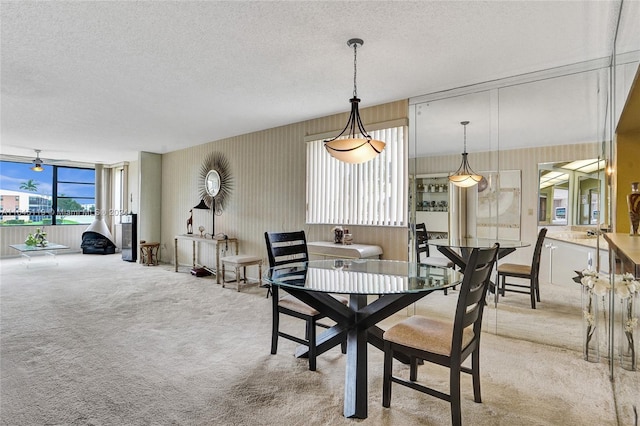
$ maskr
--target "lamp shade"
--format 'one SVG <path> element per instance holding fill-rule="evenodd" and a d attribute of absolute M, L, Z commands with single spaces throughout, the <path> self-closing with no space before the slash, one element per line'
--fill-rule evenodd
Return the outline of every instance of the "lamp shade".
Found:
<path fill-rule="evenodd" d="M 369 139 L 348 138 L 346 139 L 337 139 L 325 143 L 325 147 L 331 156 L 341 161 L 354 164 L 362 163 L 373 159 L 384 149 L 385 143 L 379 140 Z"/>
<path fill-rule="evenodd" d="M 44 169 L 41 164 L 37 163 L 35 163 L 33 167 L 30 168 L 32 171 L 39 172 L 43 171 Z"/>
<path fill-rule="evenodd" d="M 449 177 L 450 182 L 459 187 L 471 187 L 477 184 L 484 178 L 480 175 L 474 174 L 456 174 L 458 175 L 453 175 Z"/>
<path fill-rule="evenodd" d="M 197 209 L 204 209 L 209 210 L 209 208 L 206 204 L 204 200 L 205 199 L 201 199 L 200 203 L 192 208 Z"/>

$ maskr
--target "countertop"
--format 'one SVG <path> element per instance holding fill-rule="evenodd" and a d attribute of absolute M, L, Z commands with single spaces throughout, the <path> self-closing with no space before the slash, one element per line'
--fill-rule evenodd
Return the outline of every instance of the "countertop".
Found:
<path fill-rule="evenodd" d="M 587 235 L 585 232 L 566 232 L 554 233 L 548 232 L 545 239 L 551 239 L 564 242 L 595 248 L 599 246 L 600 250 L 608 250 L 608 244 L 606 240 L 600 235 L 599 237 Z"/>
<path fill-rule="evenodd" d="M 615 255 L 625 263 L 625 271 L 628 268 L 632 269 L 635 276 L 640 278 L 640 236 L 631 236 L 625 233 L 608 233 L 603 236 L 610 243 L 612 250 L 617 254 Z"/>
<path fill-rule="evenodd" d="M 595 235 L 589 235 L 595 231 L 594 226 L 584 226 L 551 226 L 547 227 L 548 231 L 545 238 L 593 248 L 599 247 L 602 250 L 607 250 L 609 249 L 607 241 L 603 237 L 601 232 L 599 236 Z"/>

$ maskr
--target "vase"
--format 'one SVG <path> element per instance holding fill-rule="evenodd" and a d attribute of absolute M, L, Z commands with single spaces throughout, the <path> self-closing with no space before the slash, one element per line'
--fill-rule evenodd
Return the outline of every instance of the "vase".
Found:
<path fill-rule="evenodd" d="M 344 229 L 343 231 L 342 227 L 337 227 L 335 228 L 334 229 L 334 243 L 337 244 L 343 244 Z"/>
<path fill-rule="evenodd" d="M 599 308 L 598 304 L 600 297 L 595 294 L 589 287 L 583 285 L 582 298 L 583 324 L 583 359 L 590 362 L 599 362 L 599 323 L 598 319 Z"/>
<path fill-rule="evenodd" d="M 632 188 L 632 192 L 627 195 L 627 201 L 629 213 L 630 223 L 630 235 L 635 236 L 639 236 L 640 214 L 640 197 L 639 182 L 634 182 L 631 184 Z"/>
<path fill-rule="evenodd" d="M 629 297 L 621 299 L 620 320 L 621 333 L 619 341 L 619 349 L 620 363 L 621 367 L 627 370 L 633 371 L 637 371 L 638 333 L 638 317 L 637 306 L 639 299 L 636 292 Z"/>

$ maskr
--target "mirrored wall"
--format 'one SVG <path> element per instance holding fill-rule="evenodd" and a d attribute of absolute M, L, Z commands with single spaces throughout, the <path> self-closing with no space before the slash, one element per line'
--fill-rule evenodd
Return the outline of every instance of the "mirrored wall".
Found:
<path fill-rule="evenodd" d="M 609 272 L 609 251 L 598 231 L 610 229 L 612 213 L 611 188 L 605 167 L 611 164 L 612 140 L 616 117 L 612 102 L 624 102 L 615 97 L 612 88 L 629 87 L 638 65 L 638 56 L 616 62 L 613 68 L 608 61 L 596 61 L 511 79 L 413 98 L 410 103 L 410 216 L 413 224 L 424 223 L 427 229 L 438 227 L 430 238 L 471 237 L 519 241 L 523 244 L 499 262 L 531 264 L 537 236 L 541 228 L 547 228 L 547 237 L 542 248 L 540 270 L 540 301 L 533 311 L 528 295 L 507 292 L 497 298 L 493 295 L 485 314 L 488 331 L 502 335 L 550 345 L 574 351 L 581 357 L 584 339 L 581 299 L 582 286 L 574 280 L 578 272 L 588 267 Z M 436 223 L 431 213 L 425 213 L 425 199 L 430 199 L 429 181 L 451 175 L 460 166 L 465 142 L 462 121 L 470 122 L 466 126 L 466 149 L 469 166 L 484 177 L 480 184 L 469 188 L 447 187 L 445 220 L 448 228 L 442 229 L 442 218 Z M 607 337 L 600 339 L 602 357 L 607 355 Z M 433 247 L 430 256 L 442 256 Z M 438 310 L 440 306 L 429 306 L 430 310 Z"/>

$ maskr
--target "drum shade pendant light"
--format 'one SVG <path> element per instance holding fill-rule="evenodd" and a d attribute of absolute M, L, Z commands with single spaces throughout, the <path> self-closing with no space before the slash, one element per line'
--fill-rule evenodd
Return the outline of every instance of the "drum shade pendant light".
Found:
<path fill-rule="evenodd" d="M 462 163 L 456 172 L 449 177 L 450 182 L 459 187 L 470 187 L 476 185 L 482 180 L 482 176 L 474 172 L 469 165 L 466 150 L 466 127 L 469 123 L 469 121 L 463 121 L 459 124 L 462 124 L 464 128 L 464 150 L 462 154 Z"/>
<path fill-rule="evenodd" d="M 358 107 L 360 100 L 357 96 L 357 87 L 356 83 L 357 69 L 357 47 L 363 45 L 363 39 L 354 38 L 348 41 L 347 45 L 354 48 L 354 83 L 353 96 L 350 100 L 351 106 L 351 112 L 347 124 L 341 133 L 333 139 L 325 140 L 324 145 L 329 154 L 335 158 L 341 161 L 354 164 L 366 162 L 376 157 L 385 148 L 385 143 L 381 141 L 373 139 L 366 131 L 361 120 Z"/>

